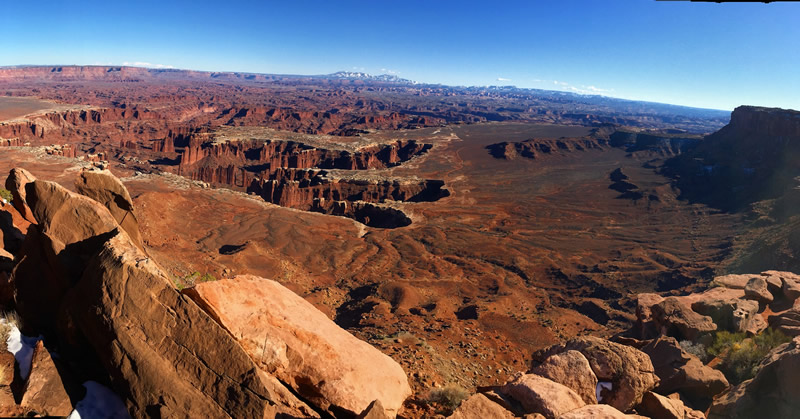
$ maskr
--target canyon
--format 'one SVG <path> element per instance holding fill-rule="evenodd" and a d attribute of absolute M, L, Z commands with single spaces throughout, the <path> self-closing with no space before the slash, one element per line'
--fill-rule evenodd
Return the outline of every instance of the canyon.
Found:
<path fill-rule="evenodd" d="M 781 156 L 792 155 L 798 125 L 793 112 L 753 107 L 738 107 L 728 118 L 722 113 L 518 89 L 412 85 L 402 82 L 105 67 L 25 67 L 0 70 L 0 103 L 11 109 L 0 125 L 0 168 L 25 167 L 39 179 L 57 182 L 72 191 L 75 172 L 92 167 L 108 168 L 129 191 L 144 250 L 176 287 L 190 289 L 204 278 L 227 280 L 244 274 L 273 279 L 305 299 L 337 325 L 395 360 L 407 374 L 412 396 L 400 416 L 425 417 L 434 413 L 422 401 L 427 390 L 448 385 L 474 389 L 504 384 L 530 364 L 534 352 L 577 337 L 618 335 L 634 326 L 640 293 L 681 296 L 704 291 L 717 275 L 775 269 L 800 271 L 792 244 L 797 225 L 794 192 L 795 167 Z M 752 190 L 740 186 L 750 175 L 759 180 Z M 764 140 L 774 141 L 771 154 L 758 151 Z"/>

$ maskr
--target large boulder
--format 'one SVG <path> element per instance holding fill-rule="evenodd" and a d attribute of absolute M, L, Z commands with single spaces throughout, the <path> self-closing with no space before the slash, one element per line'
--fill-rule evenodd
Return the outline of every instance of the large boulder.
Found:
<path fill-rule="evenodd" d="M 651 307 L 653 320 L 663 335 L 672 336 L 681 339 L 695 340 L 705 334 L 715 331 L 717 327 L 713 322 L 711 317 L 701 315 L 692 310 L 690 305 L 688 305 L 676 297 L 670 297 Z"/>
<path fill-rule="evenodd" d="M 755 377 L 740 384 L 716 399 L 709 410 L 709 419 L 782 418 L 795 418 L 800 417 L 800 337 L 795 337 L 792 342 L 782 345 L 775 349 L 760 363 L 759 370 Z"/>
<path fill-rule="evenodd" d="M 142 239 L 140 235 L 137 218 L 134 213 L 133 201 L 128 191 L 121 181 L 108 170 L 85 170 L 80 172 L 75 184 L 76 191 L 80 194 L 91 198 L 104 205 L 122 228 L 138 247 L 142 248 Z"/>
<path fill-rule="evenodd" d="M 32 225 L 29 229 L 12 276 L 12 281 L 15 288 L 16 309 L 22 319 L 25 333 L 48 332 L 53 327 L 60 302 L 67 290 L 78 281 L 87 262 L 98 253 L 102 245 L 119 226 L 104 206 L 91 199 L 71 192 L 56 183 L 38 180 L 24 184 L 26 203 L 38 225 Z"/>
<path fill-rule="evenodd" d="M 35 219 L 26 202 L 26 185 L 36 180 L 36 177 L 26 170 L 19 168 L 15 168 L 10 171 L 5 183 L 5 188 L 12 193 L 12 204 L 17 211 L 21 214 L 24 219 L 31 223 L 35 223 Z"/>
<path fill-rule="evenodd" d="M 34 346 L 30 373 L 25 384 L 23 395 L 20 404 L 25 411 L 32 411 L 42 415 L 57 416 L 68 416 L 74 409 L 61 376 L 48 351 L 41 340 Z"/>
<path fill-rule="evenodd" d="M 740 289 L 744 290 L 747 283 L 752 279 L 759 276 L 754 274 L 732 274 L 728 275 L 720 276 L 714 278 L 711 283 L 712 286 L 718 286 L 728 288 L 736 289 Z"/>
<path fill-rule="evenodd" d="M 525 374 L 517 377 L 500 388 L 500 392 L 507 395 L 520 403 L 526 414 L 539 413 L 549 419 L 556 418 L 563 414 L 581 407 L 585 405 L 580 396 L 569 388 L 546 378 L 533 374 Z"/>
<path fill-rule="evenodd" d="M 277 282 L 253 276 L 239 276 L 234 278 L 200 284 L 184 291 L 237 339 L 240 344 L 262 370 L 276 377 L 296 390 L 302 397 L 335 416 L 344 412 L 355 415 L 362 411 L 374 400 L 379 400 L 388 414 L 394 416 L 411 392 L 407 378 L 401 366 L 386 355 L 342 329 L 311 304 Z"/>
<path fill-rule="evenodd" d="M 592 370 L 599 381 L 604 383 L 605 388 L 612 387 L 603 398 L 602 403 L 608 404 L 623 412 L 627 411 L 639 403 L 643 394 L 653 389 L 658 384 L 658 378 L 655 374 L 652 362 L 646 354 L 632 347 L 619 344 L 595 337 L 582 337 L 538 351 L 534 353 L 532 369 L 535 369 L 550 356 L 572 350 L 580 352 L 588 360 Z"/>
<path fill-rule="evenodd" d="M 70 326 L 62 330 L 62 344 L 88 343 L 90 348 L 79 347 L 72 350 L 91 350 L 111 377 L 113 385 L 120 393 L 133 417 L 261 417 L 284 412 L 304 416 L 314 413 L 298 400 L 291 406 L 277 405 L 280 398 L 273 382 L 264 379 L 253 361 L 227 332 L 191 300 L 174 289 L 168 276 L 134 244 L 121 229 L 104 243 L 101 250 L 88 264 L 82 277 L 64 298 L 62 315 Z"/>
<path fill-rule="evenodd" d="M 130 238 L 104 206 L 90 198 L 70 192 L 54 183 L 37 180 L 24 185 L 26 203 L 38 224 L 30 228 L 13 275 L 18 310 L 25 326 L 49 332 L 48 339 L 57 339 L 60 353 L 84 374 L 100 378 L 109 378 L 134 417 L 259 417 L 283 414 L 305 417 L 318 415 L 276 380 L 262 372 L 232 337 L 190 299 L 175 290 L 168 277 Z"/>
<path fill-rule="evenodd" d="M 544 377 L 568 387 L 577 393 L 586 404 L 597 404 L 596 391 L 598 381 L 586 357 L 578 351 L 568 350 L 568 351 L 550 356 L 541 363 L 530 370 L 531 373 Z"/>
<path fill-rule="evenodd" d="M 718 370 L 706 366 L 696 357 L 684 351 L 676 339 L 669 337 L 662 337 L 650 342 L 641 348 L 642 352 L 646 353 L 652 361 L 656 374 L 660 380 L 659 384 L 654 390 L 662 394 L 669 394 L 677 391 L 682 393 L 690 400 L 701 402 L 712 398 L 727 389 L 729 385 L 723 373 Z"/>
<path fill-rule="evenodd" d="M 770 316 L 769 321 L 770 327 L 774 328 L 789 336 L 800 336 L 800 305 L 796 304 L 794 307 L 779 314 Z"/>
<path fill-rule="evenodd" d="M 513 413 L 491 400 L 483 394 L 478 393 L 470 397 L 459 406 L 448 419 L 483 419 L 494 418 L 501 419 L 506 418 L 510 419 L 515 417 Z"/>
<path fill-rule="evenodd" d="M 685 407 L 681 400 L 677 399 L 673 399 L 651 392 L 647 392 L 644 396 L 642 402 L 637 408 L 637 412 L 653 419 L 684 419 L 685 411 Z"/>
<path fill-rule="evenodd" d="M 702 315 L 709 316 L 717 326 L 719 330 L 726 330 L 732 332 L 745 332 L 752 331 L 757 334 L 760 328 L 767 326 L 761 317 L 758 313 L 760 304 L 756 301 L 737 298 L 731 298 L 729 299 L 717 299 L 701 300 L 694 303 L 691 307 L 694 311 Z"/>
<path fill-rule="evenodd" d="M 557 418 L 559 419 L 631 419 L 635 416 L 624 414 L 610 405 L 602 404 L 597 404 L 593 405 L 588 405 L 571 411 L 561 415 Z"/>
<path fill-rule="evenodd" d="M 745 287 L 745 298 L 757 301 L 761 304 L 764 305 L 771 303 L 774 299 L 774 297 L 768 289 L 767 282 L 764 277 L 754 277 L 748 281 Z"/>

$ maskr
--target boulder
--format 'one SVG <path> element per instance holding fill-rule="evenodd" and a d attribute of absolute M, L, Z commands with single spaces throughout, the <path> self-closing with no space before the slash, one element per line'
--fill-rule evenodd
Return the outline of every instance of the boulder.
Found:
<path fill-rule="evenodd" d="M 757 301 L 762 305 L 770 304 L 774 300 L 774 296 L 769 292 L 766 280 L 762 277 L 754 277 L 748 281 L 745 287 L 745 298 Z"/>
<path fill-rule="evenodd" d="M 643 397 L 642 403 L 637 408 L 637 412 L 654 419 L 684 419 L 685 413 L 685 405 L 678 399 L 668 398 L 652 392 L 647 392 Z"/>
<path fill-rule="evenodd" d="M 796 306 L 779 314 L 770 316 L 769 321 L 770 327 L 774 328 L 789 336 L 800 336 L 800 307 Z"/>
<path fill-rule="evenodd" d="M 347 412 L 353 416 L 363 411 L 373 400 L 379 400 L 388 414 L 393 417 L 411 392 L 407 378 L 401 366 L 386 355 L 342 329 L 308 302 L 277 282 L 253 276 L 238 276 L 233 278 L 199 284 L 184 291 L 237 339 L 239 343 L 261 369 L 288 384 L 304 398 L 329 413 Z"/>
<path fill-rule="evenodd" d="M 15 355 L 6 350 L 0 351 L 0 417 L 7 417 L 22 416 L 22 410 L 16 403 L 11 387 L 15 377 Z"/>
<path fill-rule="evenodd" d="M 105 242 L 97 255 L 89 262 L 81 279 L 64 298 L 62 316 L 70 327 L 64 326 L 60 332 L 62 346 L 74 352 L 90 350 L 111 377 L 112 383 L 125 402 L 132 417 L 261 417 L 284 413 L 311 417 L 315 413 L 298 400 L 291 405 L 279 404 L 280 396 L 275 381 L 266 380 L 251 359 L 230 335 L 191 300 L 174 289 L 168 276 L 134 244 L 120 228 Z M 89 347 L 77 346 L 82 342 L 88 343 Z"/>
<path fill-rule="evenodd" d="M 597 404 L 596 391 L 598 381 L 586 357 L 578 351 L 569 350 L 562 353 L 552 355 L 530 370 L 531 373 L 544 377 L 568 387 L 577 393 L 586 404 Z"/>
<path fill-rule="evenodd" d="M 754 378 L 746 381 L 732 388 L 726 393 L 716 399 L 709 409 L 709 419 L 774 418 L 793 418 L 800 417 L 800 353 L 800 337 L 795 337 L 792 342 L 777 347 L 760 363 L 759 370 Z"/>
<path fill-rule="evenodd" d="M 375 400 L 362 412 L 355 419 L 390 419 L 390 416 L 386 414 L 384 409 L 379 400 Z"/>
<path fill-rule="evenodd" d="M 83 170 L 75 182 L 76 191 L 80 194 L 88 197 L 100 203 L 106 207 L 117 222 L 126 232 L 138 247 L 143 248 L 137 219 L 134 213 L 133 202 L 128 191 L 121 181 L 108 170 Z"/>
<path fill-rule="evenodd" d="M 723 373 L 720 371 L 704 365 L 697 357 L 684 351 L 676 339 L 669 337 L 660 337 L 640 349 L 649 356 L 653 364 L 655 373 L 660 379 L 659 385 L 654 390 L 664 395 L 678 391 L 685 395 L 693 401 L 708 400 L 727 389 L 729 385 Z"/>
<path fill-rule="evenodd" d="M 634 416 L 624 414 L 610 405 L 602 404 L 597 404 L 593 405 L 588 405 L 571 411 L 561 415 L 557 418 L 559 419 L 630 419 Z"/>
<path fill-rule="evenodd" d="M 791 277 L 781 277 L 782 283 L 782 291 L 785 297 L 790 301 L 796 301 L 800 296 L 800 280 L 797 280 Z"/>
<path fill-rule="evenodd" d="M 507 410 L 484 395 L 479 393 L 472 396 L 466 400 L 454 411 L 452 415 L 447 418 L 452 419 L 481 419 L 496 418 L 500 419 L 505 418 L 515 418 L 514 414 Z"/>
<path fill-rule="evenodd" d="M 48 351 L 40 339 L 34 348 L 30 373 L 28 377 L 20 404 L 23 410 L 47 416 L 68 416 L 72 412 L 73 407 L 61 376 Z"/>
<path fill-rule="evenodd" d="M 24 188 L 27 206 L 38 224 L 29 228 L 11 279 L 15 288 L 16 310 L 22 319 L 25 333 L 47 332 L 53 327 L 59 303 L 67 290 L 78 281 L 88 260 L 98 253 L 103 243 L 118 228 L 118 224 L 105 208 L 94 200 L 71 192 L 53 182 L 37 180 L 26 184 Z"/>
<path fill-rule="evenodd" d="M 652 362 L 646 354 L 634 348 L 594 337 L 582 337 L 538 351 L 533 354 L 533 369 L 553 355 L 572 350 L 580 352 L 588 361 L 599 382 L 610 383 L 611 389 L 602 401 L 622 411 L 627 411 L 640 402 L 643 394 L 653 389 L 658 384 L 658 378 L 655 374 Z"/>
<path fill-rule="evenodd" d="M 738 289 L 744 289 L 747 283 L 753 278 L 758 277 L 758 275 L 750 274 L 729 274 L 731 275 L 718 276 L 713 279 L 710 284 L 712 286 L 718 286 L 727 288 Z"/>
<path fill-rule="evenodd" d="M 36 180 L 36 177 L 26 170 L 19 168 L 15 168 L 10 171 L 5 183 L 5 188 L 11 192 L 13 197 L 12 204 L 14 207 L 24 219 L 31 223 L 35 223 L 36 222 L 26 202 L 26 185 Z"/>
<path fill-rule="evenodd" d="M 659 332 L 653 321 L 651 307 L 661 302 L 665 299 L 658 294 L 650 293 L 642 293 L 637 296 L 636 318 L 637 318 L 634 328 L 637 337 L 643 339 L 649 339 L 658 336 Z"/>
<path fill-rule="evenodd" d="M 759 306 L 758 302 L 751 300 L 746 300 L 738 298 L 724 299 L 701 300 L 694 303 L 690 308 L 699 314 L 709 316 L 717 326 L 719 330 L 726 330 L 732 332 L 746 332 L 761 318 L 758 314 Z"/>
<path fill-rule="evenodd" d="M 524 374 L 507 383 L 498 390 L 507 395 L 520 403 L 526 413 L 539 413 L 549 419 L 556 418 L 563 414 L 581 407 L 585 405 L 580 396 L 569 388 L 546 378 L 533 374 Z"/>
<path fill-rule="evenodd" d="M 651 307 L 653 320 L 663 335 L 672 336 L 681 339 L 686 339 L 694 341 L 702 335 L 715 331 L 717 327 L 713 322 L 710 317 L 701 315 L 693 311 L 690 306 L 686 304 L 676 297 L 670 297 Z"/>

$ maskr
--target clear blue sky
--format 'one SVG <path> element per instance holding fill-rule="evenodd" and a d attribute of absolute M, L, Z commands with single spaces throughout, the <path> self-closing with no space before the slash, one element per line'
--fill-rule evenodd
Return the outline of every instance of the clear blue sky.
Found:
<path fill-rule="evenodd" d="M 800 3 L 736 4 L 661 2 L 650 0 L 400 1 L 201 1 L 10 1 L 4 1 L 0 18 L 0 65 L 37 64 L 107 64 L 142 63 L 200 70 L 295 74 L 319 74 L 356 69 L 372 73 L 393 73 L 416 81 L 457 85 L 512 84 L 521 87 L 601 93 L 610 96 L 729 110 L 742 103 L 800 109 Z"/>

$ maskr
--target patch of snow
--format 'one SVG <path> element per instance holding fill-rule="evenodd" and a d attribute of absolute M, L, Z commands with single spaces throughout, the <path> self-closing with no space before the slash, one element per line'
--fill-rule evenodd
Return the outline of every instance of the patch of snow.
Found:
<path fill-rule="evenodd" d="M 23 380 L 27 379 L 30 372 L 33 350 L 37 342 L 43 338 L 41 336 L 35 337 L 29 337 L 22 335 L 16 325 L 11 323 L 11 328 L 6 342 L 8 350 L 14 355 L 16 361 L 19 366 L 20 375 Z M 0 323 L 6 324 L 6 319 L 0 319 Z"/>
<path fill-rule="evenodd" d="M 613 384 L 610 382 L 598 382 L 596 389 L 596 397 L 599 404 L 602 400 L 602 394 L 601 394 L 604 389 L 610 391 L 613 389 Z"/>
<path fill-rule="evenodd" d="M 122 400 L 112 391 L 103 385 L 93 381 L 88 381 L 83 384 L 87 391 L 85 398 L 77 403 L 73 412 L 69 415 L 67 419 L 129 419 L 130 416 Z"/>

